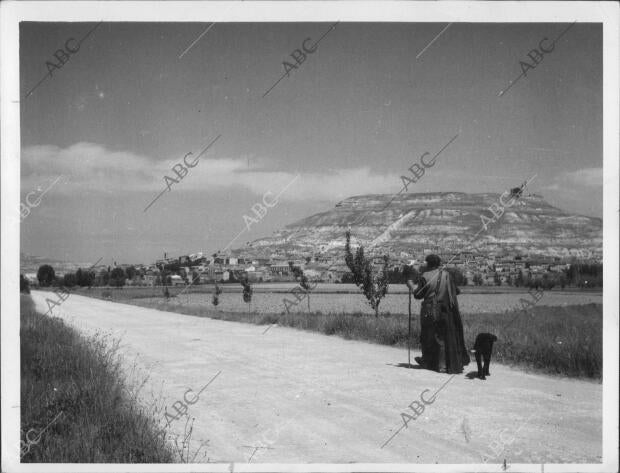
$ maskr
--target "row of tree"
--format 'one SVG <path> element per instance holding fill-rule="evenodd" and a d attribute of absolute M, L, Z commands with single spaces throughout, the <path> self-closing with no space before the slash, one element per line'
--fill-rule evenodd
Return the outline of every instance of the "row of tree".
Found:
<path fill-rule="evenodd" d="M 46 264 L 39 267 L 37 274 L 37 279 L 41 287 L 48 287 L 54 285 L 58 286 L 71 287 L 79 286 L 81 287 L 104 286 L 111 285 L 109 286 L 120 287 L 124 285 L 127 278 L 132 274 L 130 268 L 125 269 L 118 267 L 113 268 L 108 267 L 107 270 L 100 271 L 98 275 L 94 270 L 80 268 L 75 272 L 66 273 L 63 277 L 56 277 L 55 271 L 51 265 Z M 132 276 L 135 275 L 135 268 L 131 267 L 134 272 Z"/>
<path fill-rule="evenodd" d="M 139 271 L 133 266 L 123 268 L 118 266 L 113 268 L 109 267 L 96 273 L 94 270 L 80 268 L 75 272 L 66 273 L 63 277 L 56 277 L 55 272 L 52 266 L 46 264 L 40 267 L 37 274 L 37 279 L 41 287 L 47 287 L 52 285 L 70 287 L 79 286 L 83 287 L 102 286 L 123 287 L 127 281 L 132 279 L 137 276 L 145 276 L 145 269 Z M 177 271 L 169 269 L 170 264 L 165 267 L 162 267 L 154 282 L 155 286 L 172 284 L 172 275 L 177 274 L 181 277 L 186 284 L 191 284 L 195 285 L 199 283 L 200 277 L 199 273 L 194 271 L 190 274 L 183 268 Z M 240 283 L 245 277 L 243 272 L 230 272 L 229 283 Z"/>
<path fill-rule="evenodd" d="M 509 286 L 534 288 L 547 290 L 556 287 L 560 287 L 563 289 L 568 286 L 583 288 L 587 288 L 602 287 L 603 283 L 602 264 L 589 264 L 587 265 L 573 265 L 567 270 L 560 272 L 554 272 L 548 271 L 540 275 L 525 274 L 521 270 L 514 278 L 509 274 L 504 283 Z M 483 284 L 483 277 L 479 274 L 474 274 L 473 279 L 474 285 L 479 286 Z M 499 273 L 495 273 L 494 278 L 494 284 L 500 287 L 503 283 Z"/>

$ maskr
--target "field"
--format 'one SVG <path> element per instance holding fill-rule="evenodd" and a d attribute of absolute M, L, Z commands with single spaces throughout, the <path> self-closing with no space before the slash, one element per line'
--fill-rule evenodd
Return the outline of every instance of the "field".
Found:
<path fill-rule="evenodd" d="M 289 283 L 255 285 L 251 306 L 243 302 L 240 285 L 222 285 L 223 292 L 219 297 L 218 311 L 229 312 L 247 312 L 249 308 L 253 313 L 264 314 L 279 314 L 285 311 L 284 298 L 295 303 L 295 298 L 290 291 L 296 285 Z M 463 314 L 499 313 L 521 307 L 520 299 L 531 299 L 525 289 L 494 287 L 468 288 L 459 296 L 459 306 Z M 374 314 L 363 296 L 355 286 L 342 284 L 319 284 L 310 296 L 310 311 L 326 313 L 351 313 Z M 141 287 L 139 288 L 102 288 L 80 289 L 74 292 L 83 295 L 121 301 L 140 300 L 150 306 L 163 301 L 162 289 L 158 287 Z M 564 291 L 553 290 L 544 292 L 537 306 L 567 306 L 593 303 L 602 304 L 602 293 L 596 292 Z M 181 294 L 169 300 L 169 306 L 184 305 L 195 307 L 214 308 L 212 302 L 213 288 L 209 286 L 196 286 L 182 293 L 184 287 L 170 288 L 170 295 Z M 408 296 L 403 285 L 394 285 L 379 307 L 382 314 L 405 314 L 408 309 Z M 305 299 L 293 307 L 289 306 L 290 312 L 308 312 L 308 301 Z M 412 299 L 412 309 L 413 313 L 419 313 L 420 301 Z"/>

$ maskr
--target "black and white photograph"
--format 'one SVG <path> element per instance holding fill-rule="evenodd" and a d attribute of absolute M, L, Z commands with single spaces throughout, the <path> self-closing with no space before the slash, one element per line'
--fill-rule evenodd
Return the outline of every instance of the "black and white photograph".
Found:
<path fill-rule="evenodd" d="M 619 102 L 619 8 L 617 2 L 363 2 L 351 1 L 111 2 L 7 1 L 0 5 L 2 272 L 2 472 L 251 471 L 313 471 L 618 472 Z"/>

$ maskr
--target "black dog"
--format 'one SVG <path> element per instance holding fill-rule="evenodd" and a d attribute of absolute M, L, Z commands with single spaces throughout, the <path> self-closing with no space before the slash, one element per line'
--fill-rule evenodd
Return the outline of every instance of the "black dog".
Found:
<path fill-rule="evenodd" d="M 487 375 L 490 375 L 489 370 L 493 344 L 498 339 L 495 335 L 488 333 L 481 333 L 477 335 L 474 345 L 474 348 L 478 371 L 478 378 L 485 380 Z M 482 366 L 481 359 L 484 359 L 484 367 Z"/>

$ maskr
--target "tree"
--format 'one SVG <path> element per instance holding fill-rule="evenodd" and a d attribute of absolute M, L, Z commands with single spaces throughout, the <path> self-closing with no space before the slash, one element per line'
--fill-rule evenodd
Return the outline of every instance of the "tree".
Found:
<path fill-rule="evenodd" d="M 238 272 L 234 270 L 230 270 L 229 273 L 228 280 L 224 282 L 233 283 L 237 282 L 241 283 L 241 281 L 243 278 L 243 276 L 240 277 Z"/>
<path fill-rule="evenodd" d="M 132 280 L 136 275 L 136 270 L 134 266 L 133 265 L 128 267 L 127 267 L 125 271 L 127 279 Z"/>
<path fill-rule="evenodd" d="M 217 306 L 219 303 L 219 296 L 222 292 L 221 288 L 218 286 L 217 281 L 215 282 L 214 293 L 212 299 L 212 304 L 217 307 Z"/>
<path fill-rule="evenodd" d="M 513 281 L 511 276 L 510 275 L 510 274 L 507 276 L 506 283 L 508 286 L 512 286 L 513 285 Z"/>
<path fill-rule="evenodd" d="M 542 289 L 545 290 L 551 290 L 555 285 L 555 281 L 550 276 L 549 278 L 549 273 L 545 273 L 542 278 L 541 285 Z"/>
<path fill-rule="evenodd" d="M 168 272 L 165 270 L 163 264 L 160 269 L 159 273 L 156 278 L 156 285 L 163 285 L 163 286 L 167 285 L 168 281 Z"/>
<path fill-rule="evenodd" d="M 77 279 L 76 274 L 72 273 L 68 273 L 64 275 L 63 280 L 63 285 L 67 287 L 73 287 L 78 284 L 77 283 Z"/>
<path fill-rule="evenodd" d="M 567 285 L 575 285 L 579 287 L 602 287 L 603 283 L 603 265 L 599 263 L 586 264 L 576 261 L 570 264 L 568 269 L 564 270 Z"/>
<path fill-rule="evenodd" d="M 501 281 L 500 277 L 497 272 L 494 275 L 494 283 L 496 286 L 500 286 L 502 285 L 502 281 Z"/>
<path fill-rule="evenodd" d="M 461 270 L 457 268 L 451 267 L 445 269 L 449 272 L 453 279 L 453 280 L 457 286 L 463 286 L 467 284 L 467 281 Z"/>
<path fill-rule="evenodd" d="M 534 288 L 538 290 L 541 286 L 541 278 L 528 276 L 525 283 L 526 287 L 530 288 Z"/>
<path fill-rule="evenodd" d="M 95 275 L 92 271 L 88 270 L 83 270 L 79 267 L 75 274 L 76 278 L 76 284 L 82 287 L 86 286 L 91 287 L 95 279 Z"/>
<path fill-rule="evenodd" d="M 39 285 L 43 287 L 47 287 L 51 285 L 55 278 L 55 272 L 52 266 L 47 264 L 43 264 L 45 265 L 40 266 L 37 273 L 37 278 L 39 282 Z"/>
<path fill-rule="evenodd" d="M 473 279 L 474 285 L 479 286 L 481 286 L 483 282 L 481 275 L 478 273 L 476 273 L 473 277 Z"/>
<path fill-rule="evenodd" d="M 240 277 L 237 275 L 235 275 L 238 280 L 243 287 L 243 301 L 248 304 L 248 315 L 251 310 L 251 302 L 252 298 L 253 290 L 249 282 L 247 272 L 244 277 Z"/>
<path fill-rule="evenodd" d="M 30 293 L 29 282 L 27 278 L 25 278 L 23 274 L 20 274 L 20 292 L 25 292 L 23 293 L 29 294 Z"/>
<path fill-rule="evenodd" d="M 307 300 L 308 311 L 310 311 L 310 293 L 311 287 L 308 279 L 301 268 L 294 266 L 293 262 L 289 261 L 289 266 L 295 278 L 299 283 L 299 286 L 306 292 Z"/>
<path fill-rule="evenodd" d="M 384 298 L 388 291 L 388 269 L 389 259 L 387 255 L 383 257 L 383 267 L 379 274 L 373 274 L 372 261 L 364 255 L 364 249 L 361 245 L 357 248 L 355 256 L 352 255 L 350 244 L 350 231 L 346 231 L 345 255 L 345 263 L 353 275 L 353 282 L 362 290 L 364 295 L 375 312 L 375 316 L 378 317 L 380 301 Z"/>
<path fill-rule="evenodd" d="M 110 276 L 109 272 L 106 270 L 101 270 L 97 276 L 97 280 L 96 284 L 99 286 L 107 286 L 109 282 Z"/>
<path fill-rule="evenodd" d="M 401 277 L 401 281 L 399 282 L 406 283 L 406 281 L 410 280 L 415 284 L 417 284 L 419 277 L 419 272 L 412 266 L 408 265 L 404 265 L 402 270 Z"/>
<path fill-rule="evenodd" d="M 514 285 L 517 287 L 523 286 L 524 284 L 524 280 L 523 273 L 520 269 L 519 272 L 515 280 Z"/>
<path fill-rule="evenodd" d="M 120 287 L 124 286 L 126 277 L 124 270 L 120 267 L 116 267 L 111 271 L 110 276 L 110 284 L 113 286 Z"/>

